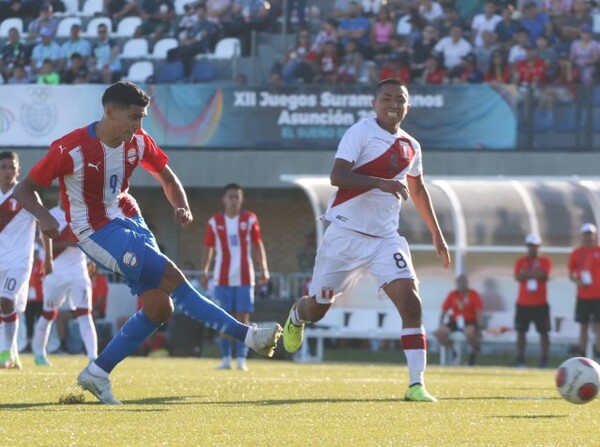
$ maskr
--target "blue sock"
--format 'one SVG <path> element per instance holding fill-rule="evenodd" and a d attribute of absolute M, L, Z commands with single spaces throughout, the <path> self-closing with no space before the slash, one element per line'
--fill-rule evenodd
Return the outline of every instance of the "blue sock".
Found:
<path fill-rule="evenodd" d="M 176 288 L 171 294 L 174 304 L 185 314 L 190 317 L 203 323 L 207 326 L 221 333 L 224 333 L 234 338 L 243 342 L 249 329 L 247 325 L 241 323 L 211 301 L 204 297 L 198 292 L 186 281 Z"/>
<path fill-rule="evenodd" d="M 238 359 L 243 358 L 247 358 L 248 352 L 248 348 L 244 343 L 237 341 L 236 346 L 236 355 Z"/>
<path fill-rule="evenodd" d="M 219 344 L 221 352 L 221 354 L 223 358 L 227 358 L 231 357 L 232 344 L 232 340 L 228 337 L 229 338 L 225 338 L 219 337 Z"/>
<path fill-rule="evenodd" d="M 94 362 L 103 370 L 110 373 L 115 366 L 139 347 L 143 341 L 158 329 L 162 325 L 152 321 L 144 314 L 141 309 L 131 316 Z"/>

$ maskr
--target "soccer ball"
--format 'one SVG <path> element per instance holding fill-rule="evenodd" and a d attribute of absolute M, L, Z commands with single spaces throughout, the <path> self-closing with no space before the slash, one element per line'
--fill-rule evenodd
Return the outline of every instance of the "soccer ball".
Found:
<path fill-rule="evenodd" d="M 592 401 L 598 394 L 600 390 L 600 365 L 593 360 L 583 357 L 574 357 L 565 361 L 558 367 L 556 375 L 556 384 L 558 391 L 563 398 L 568 401 L 575 404 L 584 404 Z"/>

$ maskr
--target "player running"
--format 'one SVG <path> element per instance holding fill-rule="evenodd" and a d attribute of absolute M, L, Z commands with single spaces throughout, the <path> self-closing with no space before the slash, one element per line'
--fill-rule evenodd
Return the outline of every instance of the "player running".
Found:
<path fill-rule="evenodd" d="M 398 234 L 401 199 L 407 200 L 411 196 L 420 214 L 432 235 L 435 249 L 445 268 L 450 264 L 449 252 L 424 183 L 420 144 L 399 127 L 409 109 L 409 95 L 405 86 L 395 79 L 386 79 L 377 84 L 372 104 L 377 116 L 358 122 L 347 131 L 340 142 L 331 174 L 331 183 L 339 188 L 331 198 L 323 218 L 331 222 L 318 249 L 308 297 L 303 297 L 292 309 L 284 327 L 283 342 L 287 352 L 296 352 L 302 344 L 304 325 L 322 319 L 337 297 L 352 286 L 361 269 L 367 269 L 375 278 L 379 286 L 393 302 L 402 317 L 401 341 L 408 365 L 410 380 L 405 400 L 435 402 L 435 398 L 424 387 L 424 372 L 426 365 L 426 339 L 421 317 L 422 311 L 417 279 L 407 241 Z"/>

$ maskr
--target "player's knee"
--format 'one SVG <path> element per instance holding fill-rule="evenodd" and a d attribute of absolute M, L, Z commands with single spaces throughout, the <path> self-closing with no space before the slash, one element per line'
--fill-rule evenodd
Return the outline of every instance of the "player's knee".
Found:
<path fill-rule="evenodd" d="M 171 315 L 173 311 L 173 305 L 170 299 L 166 298 L 168 299 L 155 300 L 150 304 L 144 304 L 143 310 L 147 317 L 151 320 L 157 323 L 162 323 L 166 321 Z"/>
<path fill-rule="evenodd" d="M 164 270 L 163 275 L 160 282 L 159 288 L 165 292 L 170 293 L 174 290 L 185 281 L 185 277 L 183 274 L 172 261 L 168 260 Z"/>
<path fill-rule="evenodd" d="M 15 308 L 14 307 L 14 301 L 11 300 L 7 298 L 0 298 L 0 310 L 2 314 L 8 314 L 14 312 Z"/>

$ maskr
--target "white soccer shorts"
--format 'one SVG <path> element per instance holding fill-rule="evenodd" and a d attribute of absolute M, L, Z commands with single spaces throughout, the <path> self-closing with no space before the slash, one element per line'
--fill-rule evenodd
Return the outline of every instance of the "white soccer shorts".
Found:
<path fill-rule="evenodd" d="M 317 302 L 323 304 L 331 304 L 337 296 L 351 288 L 365 271 L 369 272 L 375 279 L 379 288 L 397 279 L 417 279 L 412 263 L 410 251 L 406 239 L 397 234 L 384 238 L 372 237 L 331 224 L 326 231 L 322 243 L 318 249 L 309 294 L 316 297 Z"/>
<path fill-rule="evenodd" d="M 71 308 L 91 309 L 92 296 L 91 285 L 87 272 L 80 274 L 62 274 L 54 272 L 45 276 L 43 280 L 44 311 L 52 311 L 61 307 L 68 295 L 70 302 Z"/>
<path fill-rule="evenodd" d="M 6 298 L 14 302 L 15 310 L 18 312 L 24 312 L 26 307 L 31 269 L 26 267 L 10 267 L 0 271 L 0 297 Z"/>

